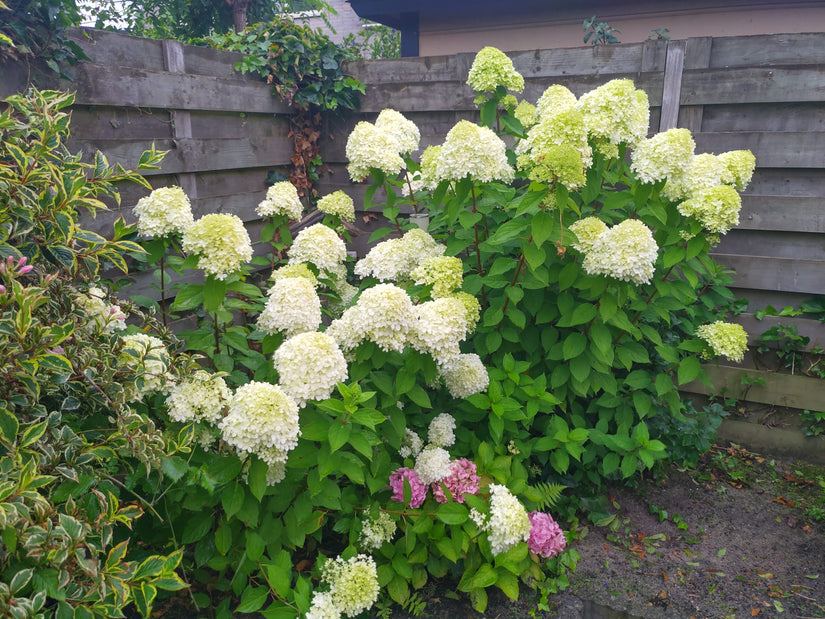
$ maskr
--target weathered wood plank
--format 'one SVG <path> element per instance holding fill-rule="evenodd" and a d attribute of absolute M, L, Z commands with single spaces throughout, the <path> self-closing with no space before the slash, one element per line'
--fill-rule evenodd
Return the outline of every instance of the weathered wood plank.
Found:
<path fill-rule="evenodd" d="M 764 196 L 742 195 L 743 202 L 738 229 L 825 233 L 825 198 L 812 197 Z"/>
<path fill-rule="evenodd" d="M 76 106 L 71 109 L 72 116 L 70 126 L 72 138 L 88 140 L 98 139 L 111 140 L 136 139 L 153 140 L 173 138 L 171 121 L 168 111 L 145 108 L 127 108 L 108 106 Z"/>
<path fill-rule="evenodd" d="M 762 68 L 716 69 L 685 71 L 682 87 L 682 105 L 702 105 L 744 103 L 770 103 L 820 101 L 825 100 L 825 65 L 809 66 Z"/>
<path fill-rule="evenodd" d="M 673 41 L 668 44 L 664 76 L 659 129 L 660 133 L 676 127 L 679 113 L 682 75 L 685 59 L 685 49 L 686 41 Z"/>
<path fill-rule="evenodd" d="M 709 37 L 689 38 L 686 42 L 684 69 L 703 69 L 708 67 L 711 53 L 713 39 Z M 677 126 L 688 129 L 695 134 L 703 129 L 704 105 L 685 106 L 680 107 L 678 114 Z"/>
<path fill-rule="evenodd" d="M 463 81 L 455 81 L 390 83 L 375 83 L 367 82 L 366 94 L 361 100 L 361 113 L 376 113 L 387 107 L 391 107 L 403 113 L 450 110 L 476 110 L 473 100 L 475 95 L 471 88 Z M 592 75 L 562 75 L 557 77 L 526 80 L 523 96 L 530 101 L 535 101 L 550 85 L 561 84 L 567 87 L 575 94 L 579 96 L 615 78 L 630 78 L 634 80 L 636 87 L 645 90 L 650 100 L 655 103 L 661 100 L 662 88 L 662 73 L 622 73 L 608 76 L 602 74 Z"/>
<path fill-rule="evenodd" d="M 702 130 L 707 132 L 766 131 L 825 132 L 825 106 L 820 102 L 810 102 L 806 103 L 769 103 L 707 106 L 704 115 Z"/>
<path fill-rule="evenodd" d="M 825 261 L 825 236 L 812 232 L 753 231 L 735 228 L 722 237 L 721 241 L 713 250 L 718 253 L 723 254 L 799 259 Z M 825 276 L 822 283 L 825 284 Z"/>
<path fill-rule="evenodd" d="M 777 291 L 816 294 L 825 294 L 825 279 L 822 275 L 825 265 L 823 261 L 720 254 L 711 254 L 716 261 L 736 271 L 732 288 L 746 288 Z"/>
<path fill-rule="evenodd" d="M 757 168 L 750 184 L 743 193 L 747 195 L 778 196 L 816 197 L 825 196 L 825 169 L 783 169 Z"/>
<path fill-rule="evenodd" d="M 799 34 L 779 34 L 729 37 L 714 37 L 713 42 L 713 51 L 710 66 L 716 68 L 745 66 L 800 64 L 825 64 L 825 33 L 801 33 Z"/>
<path fill-rule="evenodd" d="M 272 95 L 268 86 L 262 82 L 251 81 L 186 74 L 174 74 L 135 68 L 127 68 L 89 63 L 80 63 L 75 68 L 75 81 L 63 84 L 65 89 L 77 89 L 77 105 L 106 105 L 124 107 L 138 107 L 192 110 L 206 110 L 287 114 L 292 113 L 292 108 L 279 101 Z"/>
<path fill-rule="evenodd" d="M 648 69 L 641 66 L 646 43 L 621 45 L 581 47 L 573 48 L 508 52 L 516 69 L 527 79 L 541 77 L 556 77 L 583 74 L 596 74 L 605 75 L 635 73 L 645 70 L 656 71 L 663 70 L 662 58 L 657 60 L 655 54 L 648 59 Z M 361 81 L 372 84 L 415 82 L 465 81 L 476 54 L 464 53 L 451 56 L 436 56 L 347 63 L 347 70 Z"/>
<path fill-rule="evenodd" d="M 763 168 L 825 168 L 825 133 L 808 131 L 799 132 L 761 131 L 759 132 L 730 132 L 698 133 L 694 135 L 698 152 L 712 152 L 716 154 L 730 150 L 747 149 L 752 151 L 757 159 L 757 164 Z"/>
<path fill-rule="evenodd" d="M 737 298 L 748 300 L 747 309 L 750 313 L 757 310 L 763 310 L 771 306 L 778 310 L 787 307 L 799 308 L 803 302 L 811 299 L 811 295 L 807 293 L 793 293 L 781 291 L 748 289 L 743 288 L 734 290 Z"/>
<path fill-rule="evenodd" d="M 803 348 L 807 350 L 811 350 L 817 347 L 825 347 L 825 323 L 810 318 L 796 317 L 764 316 L 760 321 L 751 313 L 744 313 L 736 316 L 733 320 L 744 328 L 748 334 L 748 342 L 751 347 L 760 343 L 760 336 L 766 331 L 775 326 L 784 325 L 795 327 L 799 335 L 810 338 L 809 344 Z"/>
<path fill-rule="evenodd" d="M 748 401 L 804 409 L 820 410 L 825 399 L 825 381 L 809 377 L 733 367 L 729 366 L 708 364 L 704 366 L 713 384 L 713 389 L 697 381 L 680 386 L 681 391 L 709 395 L 718 395 L 723 393 L 727 396 Z M 764 380 L 764 384 L 756 384 L 742 385 L 742 379 L 746 374 L 750 379 Z"/>
<path fill-rule="evenodd" d="M 161 170 L 144 172 L 147 177 L 157 174 L 176 174 L 212 170 L 232 169 L 252 167 L 288 165 L 293 147 L 287 142 L 263 139 L 258 143 L 246 138 L 222 139 L 183 139 L 156 141 L 156 148 L 168 151 L 163 161 Z M 150 147 L 152 143 L 142 140 L 93 140 L 86 142 L 73 142 L 74 148 L 81 150 L 87 158 L 99 149 L 113 162 L 118 161 L 128 168 L 135 168 L 142 152 Z"/>

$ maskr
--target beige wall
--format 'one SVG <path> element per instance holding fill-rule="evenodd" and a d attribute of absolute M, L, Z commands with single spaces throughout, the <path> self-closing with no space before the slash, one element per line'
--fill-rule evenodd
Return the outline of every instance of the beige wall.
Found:
<path fill-rule="evenodd" d="M 808 3 L 804 5 L 783 2 L 781 6 L 741 9 L 719 9 L 696 11 L 670 11 L 658 13 L 645 12 L 637 15 L 600 13 L 596 17 L 621 31 L 617 36 L 621 43 L 639 42 L 648 38 L 653 29 L 668 28 L 671 39 L 683 39 L 691 37 L 816 32 L 825 32 L 825 3 Z M 510 23 L 498 18 L 492 23 L 482 18 L 464 19 L 461 24 L 442 21 L 436 23 L 423 21 L 420 25 L 420 56 L 447 55 L 462 52 L 475 52 L 488 45 L 507 51 L 584 46 L 582 22 L 588 15 L 555 19 L 533 16 L 529 25 Z"/>

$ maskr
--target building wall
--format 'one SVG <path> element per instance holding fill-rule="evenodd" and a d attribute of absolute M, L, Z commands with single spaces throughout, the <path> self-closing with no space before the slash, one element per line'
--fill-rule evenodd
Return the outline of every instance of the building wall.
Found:
<path fill-rule="evenodd" d="M 621 32 L 616 37 L 623 43 L 640 42 L 648 38 L 653 29 L 668 28 L 670 39 L 685 39 L 693 37 L 815 32 L 825 32 L 825 2 L 809 2 L 802 4 L 788 2 L 775 5 L 744 9 L 727 8 L 692 10 L 665 10 L 658 12 L 633 8 L 632 3 L 614 3 L 622 7 L 597 12 L 598 21 L 606 21 Z M 592 14 L 575 14 L 568 11 L 560 14 L 533 15 L 527 20 L 520 18 L 465 16 L 459 21 L 421 18 L 419 43 L 421 56 L 446 55 L 464 52 L 475 52 L 488 45 L 507 51 L 575 47 L 584 45 L 582 22 Z"/>
<path fill-rule="evenodd" d="M 337 12 L 337 15 L 329 15 L 329 21 L 335 32 L 331 31 L 321 16 L 313 16 L 304 18 L 307 24 L 313 28 L 319 28 L 324 32 L 330 36 L 331 40 L 337 43 L 341 43 L 348 34 L 353 33 L 357 34 L 361 29 L 363 21 L 355 12 L 346 0 L 327 0 L 328 4 Z"/>

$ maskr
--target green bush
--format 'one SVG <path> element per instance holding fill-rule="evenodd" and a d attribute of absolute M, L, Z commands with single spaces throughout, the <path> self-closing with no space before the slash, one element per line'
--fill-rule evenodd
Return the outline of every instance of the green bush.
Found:
<path fill-rule="evenodd" d="M 138 174 L 109 166 L 100 153 L 90 165 L 65 150 L 72 95 L 34 91 L 8 98 L 0 117 L 0 272 L 0 540 L 0 611 L 4 616 L 115 617 L 132 603 L 143 616 L 148 616 L 158 589 L 176 590 L 185 586 L 175 571 L 183 555 L 165 548 L 155 553 L 130 541 L 130 529 L 149 505 L 129 490 L 129 478 L 159 478 L 157 469 L 167 453 L 177 448 L 163 438 L 152 420 L 135 410 L 130 401 L 130 385 L 143 380 L 144 365 L 124 366 L 119 356 L 125 347 L 116 329 L 125 326 L 124 314 L 91 279 L 102 266 L 125 266 L 123 253 L 140 249 L 131 239 L 135 228 L 116 223 L 116 240 L 110 242 L 77 226 L 78 209 L 104 209 L 100 195 L 116 196 L 113 183 L 128 180 L 144 182 Z M 144 157 L 144 167 L 158 162 L 157 153 Z M 142 315 L 141 320 L 148 330 L 154 322 Z"/>

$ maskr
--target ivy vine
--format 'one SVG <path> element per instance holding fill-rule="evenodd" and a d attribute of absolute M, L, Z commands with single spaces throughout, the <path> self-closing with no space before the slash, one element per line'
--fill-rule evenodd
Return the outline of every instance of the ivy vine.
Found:
<path fill-rule="evenodd" d="M 321 159 L 319 143 L 324 113 L 354 110 L 359 107 L 359 95 L 364 93 L 364 85 L 344 71 L 344 63 L 357 58 L 356 53 L 336 44 L 320 31 L 298 24 L 287 18 L 278 18 L 272 21 L 253 25 L 241 32 L 210 36 L 202 41 L 215 48 L 243 53 L 245 58 L 234 66 L 238 71 L 259 75 L 272 85 L 273 91 L 285 102 L 294 106 L 297 111 L 290 120 L 290 136 L 294 141 L 294 150 L 291 160 L 293 166 L 289 179 L 303 195 L 310 198 L 315 197 L 313 183 L 326 168 Z"/>

